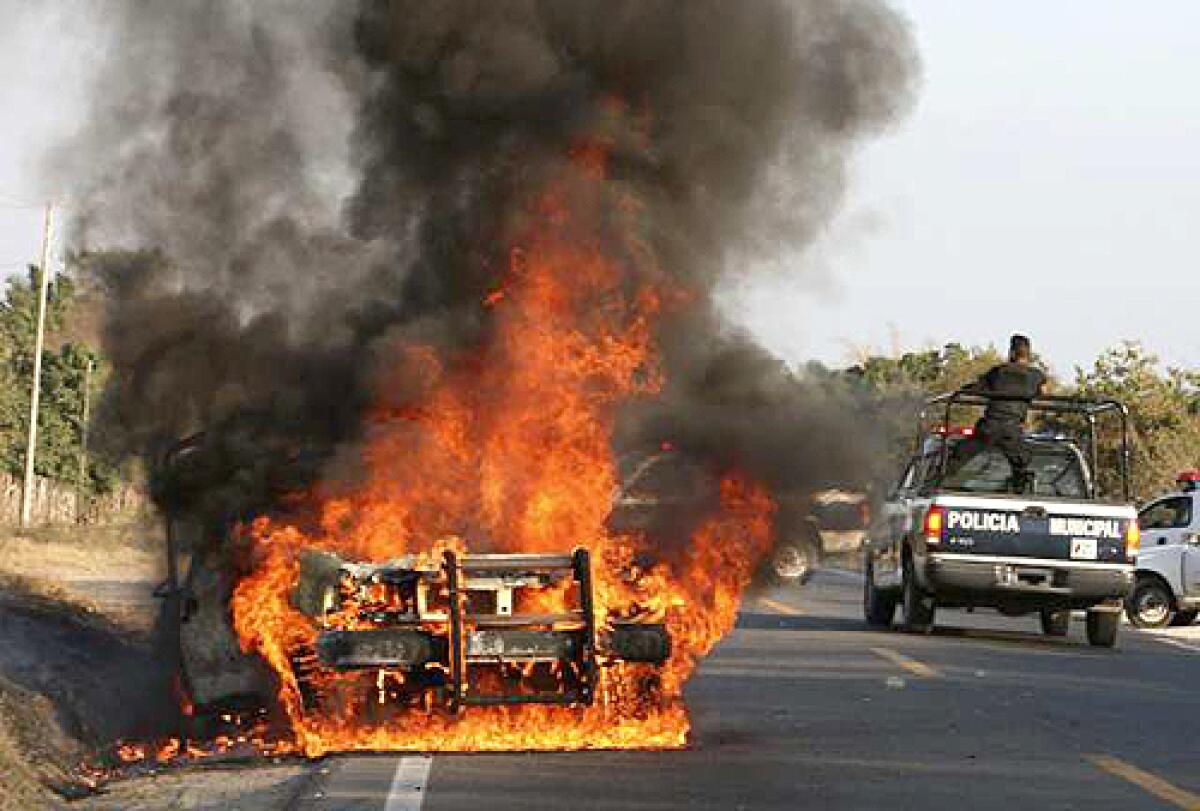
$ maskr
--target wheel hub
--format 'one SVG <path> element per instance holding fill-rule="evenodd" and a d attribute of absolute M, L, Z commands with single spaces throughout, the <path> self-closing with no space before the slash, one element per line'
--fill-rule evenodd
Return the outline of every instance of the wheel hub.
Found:
<path fill-rule="evenodd" d="M 803 577 L 808 571 L 808 562 L 806 556 L 796 547 L 789 544 L 776 551 L 773 561 L 773 567 L 777 576 L 784 579 L 795 579 Z"/>
<path fill-rule="evenodd" d="M 1138 595 L 1136 607 L 1138 615 L 1146 624 L 1155 624 L 1165 621 L 1169 611 L 1169 606 L 1160 594 L 1153 591 L 1145 591 Z"/>

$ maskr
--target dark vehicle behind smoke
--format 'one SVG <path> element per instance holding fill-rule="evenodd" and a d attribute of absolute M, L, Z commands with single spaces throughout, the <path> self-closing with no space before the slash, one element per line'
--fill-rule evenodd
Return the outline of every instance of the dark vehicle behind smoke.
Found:
<path fill-rule="evenodd" d="M 869 501 L 864 493 L 827 488 L 814 494 L 789 492 L 773 493 L 777 508 L 775 517 L 773 550 L 759 572 L 760 579 L 775 585 L 798 585 L 804 583 L 829 555 L 860 552 L 870 517 Z M 703 465 L 665 443 L 658 451 L 648 454 L 627 454 L 618 461 L 622 484 L 614 500 L 609 526 L 616 531 L 629 530 L 653 533 L 677 533 L 687 531 L 689 521 L 705 513 L 705 506 L 718 498 L 718 479 Z"/>

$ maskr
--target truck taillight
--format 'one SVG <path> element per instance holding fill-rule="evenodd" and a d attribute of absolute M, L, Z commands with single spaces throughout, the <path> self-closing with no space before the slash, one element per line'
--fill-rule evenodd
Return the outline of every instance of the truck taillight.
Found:
<path fill-rule="evenodd" d="M 924 522 L 924 534 L 926 542 L 932 544 L 940 543 L 943 530 L 945 525 L 945 508 L 934 505 L 929 508 L 925 515 Z"/>
<path fill-rule="evenodd" d="M 1133 561 L 1138 554 L 1140 547 L 1140 527 L 1136 518 L 1130 520 L 1127 525 L 1125 533 L 1125 557 L 1127 561 Z"/>

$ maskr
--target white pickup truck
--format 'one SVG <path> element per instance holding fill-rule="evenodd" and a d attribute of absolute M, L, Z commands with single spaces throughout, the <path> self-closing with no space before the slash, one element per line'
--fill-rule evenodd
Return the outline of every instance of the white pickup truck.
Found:
<path fill-rule="evenodd" d="M 1028 434 L 1022 439 L 1029 453 L 1032 480 L 1018 491 L 1008 460 L 998 448 L 974 442 L 973 428 L 954 429 L 953 416 L 983 409 L 993 397 L 963 390 L 931 399 L 921 416 L 915 455 L 885 503 L 864 547 L 864 616 L 870 626 L 888 628 L 899 606 L 906 629 L 927 632 L 933 627 L 935 608 L 993 608 L 1008 616 L 1039 613 L 1044 634 L 1066 636 L 1071 610 L 1087 610 L 1087 639 L 1093 646 L 1112 647 L 1116 641 L 1120 613 L 1133 584 L 1139 537 L 1135 507 L 1129 502 L 1128 411 L 1118 401 L 1046 396 L 1033 399 L 1028 408 L 1041 422 L 1074 420 L 1082 428 L 1080 440 L 1055 430 Z M 1104 493 L 1094 474 L 1098 466 L 1097 421 L 1102 415 L 1117 417 L 1120 441 L 1118 457 L 1119 491 Z"/>
<path fill-rule="evenodd" d="M 1126 603 L 1126 613 L 1131 623 L 1142 628 L 1159 628 L 1170 624 L 1188 625 L 1195 621 L 1200 609 L 1200 471 L 1187 471 L 1178 477 L 1179 491 L 1164 495 L 1150 501 L 1139 510 L 1139 524 L 1143 533 L 1142 546 L 1137 562 L 1135 586 Z"/>

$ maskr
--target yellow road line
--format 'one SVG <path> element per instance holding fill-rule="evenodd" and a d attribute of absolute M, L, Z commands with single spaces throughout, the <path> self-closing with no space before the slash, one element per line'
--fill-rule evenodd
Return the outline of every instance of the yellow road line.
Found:
<path fill-rule="evenodd" d="M 1131 782 L 1150 794 L 1185 811 L 1200 811 L 1200 796 L 1179 787 L 1151 773 L 1142 770 L 1124 761 L 1110 755 L 1092 754 L 1084 757 L 1099 769 Z"/>
<path fill-rule="evenodd" d="M 934 678 L 943 675 L 937 669 L 917 660 L 911 658 L 889 648 L 874 647 L 869 650 L 876 655 L 891 662 L 916 676 L 927 678 Z"/>
<path fill-rule="evenodd" d="M 758 602 L 766 607 L 771 609 L 777 613 L 793 616 L 800 616 L 802 613 L 799 609 L 779 601 L 768 598 L 759 598 Z"/>

